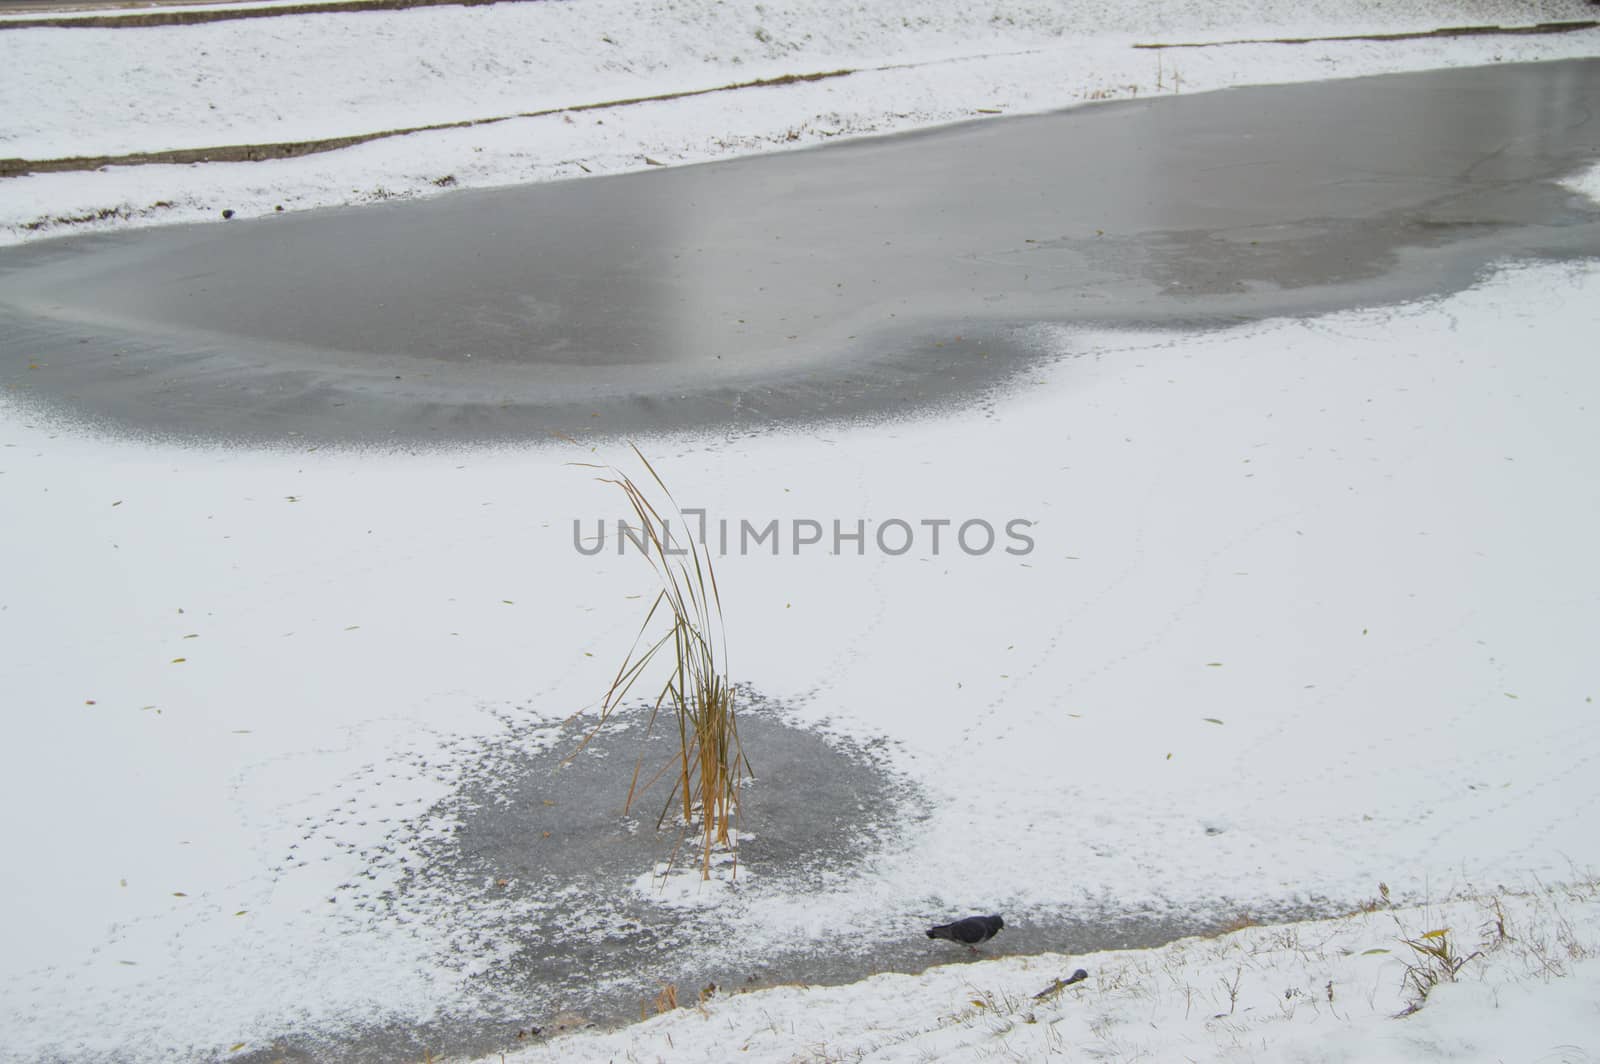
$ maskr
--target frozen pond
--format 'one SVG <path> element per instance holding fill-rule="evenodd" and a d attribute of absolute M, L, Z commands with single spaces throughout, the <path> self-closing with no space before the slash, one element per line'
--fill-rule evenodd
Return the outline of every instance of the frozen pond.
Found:
<path fill-rule="evenodd" d="M 849 980 L 966 959 L 920 928 L 974 911 L 1006 914 L 990 956 L 1146 944 L 1233 922 L 1354 909 L 1383 887 L 1417 904 L 1457 885 L 1559 875 L 1594 860 L 1596 564 L 1594 316 L 1600 209 L 1558 181 L 1600 156 L 1600 60 L 1486 68 L 1124 103 L 715 165 L 239 223 L 42 242 L 0 253 L 0 323 L 10 404 L 0 422 L 0 544 L 15 561 L 0 584 L 0 679 L 18 757 L 0 795 L 12 810 L 4 1007 L 20 1060 L 387 1060 L 505 1048 L 568 1011 L 605 1023 L 634 1017 L 657 991 Z M 684 502 L 738 520 L 1036 520 L 1034 553 L 760 551 L 719 560 L 753 766 L 742 884 L 718 908 L 635 890 L 673 838 L 620 806 L 642 741 L 627 721 L 559 772 L 579 733 L 561 723 L 603 691 L 651 590 L 639 559 L 574 551 L 572 524 L 606 517 L 617 500 L 571 460 L 618 460 L 621 447 L 550 445 L 547 436 L 694 429 L 646 446 Z M 163 440 L 67 431 L 44 411 Z M 540 447 L 426 448 L 430 441 L 545 441 Z"/>
<path fill-rule="evenodd" d="M 1459 289 L 1500 256 L 1582 256 L 1600 252 L 1600 215 L 1556 181 L 1600 154 L 1600 59 L 1438 71 L 1117 103 L 723 163 L 443 197 L 438 200 L 52 242 L 0 252 L 0 329 L 48 370 L 0 369 L 24 393 L 115 428 L 210 437 L 368 441 L 505 438 L 767 423 L 904 410 L 974 394 L 1018 370 L 1034 353 L 1014 327 L 1040 321 L 1206 324 L 1371 304 Z"/>

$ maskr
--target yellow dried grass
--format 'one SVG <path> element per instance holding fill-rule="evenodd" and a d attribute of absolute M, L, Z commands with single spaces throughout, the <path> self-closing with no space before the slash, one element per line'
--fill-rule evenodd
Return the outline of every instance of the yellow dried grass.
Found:
<path fill-rule="evenodd" d="M 657 827 L 677 802 L 686 832 L 699 821 L 701 878 L 709 879 L 713 853 L 719 846 L 734 855 L 734 871 L 737 875 L 737 830 L 741 783 L 750 770 L 737 734 L 736 692 L 729 678 L 720 596 L 709 552 L 689 535 L 687 547 L 675 549 L 660 509 L 682 516 L 669 488 L 636 445 L 632 448 L 668 505 L 658 508 L 635 480 L 611 466 L 600 467 L 610 475 L 599 478 L 622 491 L 640 525 L 641 536 L 630 536 L 656 574 L 661 587 L 603 700 L 598 720 L 579 746 L 582 751 L 661 652 L 669 651 L 667 676 L 652 708 L 646 732 L 652 733 L 663 705 L 672 708 L 679 738 L 675 755 L 642 787 L 638 784 L 644 757 L 636 763 L 624 810 L 665 775 L 674 778 Z M 663 608 L 667 630 L 652 640 L 648 636 Z"/>

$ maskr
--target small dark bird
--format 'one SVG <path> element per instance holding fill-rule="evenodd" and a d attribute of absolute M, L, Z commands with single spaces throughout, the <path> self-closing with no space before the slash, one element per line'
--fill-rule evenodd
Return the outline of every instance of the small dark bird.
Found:
<path fill-rule="evenodd" d="M 998 915 L 968 917 L 949 924 L 932 927 L 925 932 L 930 939 L 941 938 L 966 945 L 975 952 L 977 945 L 994 937 L 1005 926 L 1002 917 Z"/>

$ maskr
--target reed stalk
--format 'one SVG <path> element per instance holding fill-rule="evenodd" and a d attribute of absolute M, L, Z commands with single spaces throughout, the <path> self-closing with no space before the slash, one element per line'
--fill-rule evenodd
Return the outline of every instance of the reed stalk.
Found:
<path fill-rule="evenodd" d="M 643 754 L 635 766 L 624 811 L 663 776 L 674 779 L 658 821 L 658 829 L 676 804 L 686 833 L 698 827 L 702 879 L 709 879 L 713 853 L 720 848 L 734 855 L 734 875 L 737 871 L 737 834 L 742 780 L 751 772 L 738 737 L 735 689 L 729 678 L 721 601 L 710 553 L 689 534 L 686 545 L 675 544 L 661 510 L 683 519 L 670 490 L 636 445 L 633 449 L 665 503 L 660 509 L 634 479 L 608 465 L 600 480 L 621 489 L 642 529 L 643 553 L 660 587 L 631 646 L 604 697 L 598 720 L 577 749 L 585 747 L 660 655 L 664 655 L 666 676 L 652 707 L 646 734 L 652 734 L 664 706 L 677 723 L 677 749 L 664 767 L 640 787 Z"/>

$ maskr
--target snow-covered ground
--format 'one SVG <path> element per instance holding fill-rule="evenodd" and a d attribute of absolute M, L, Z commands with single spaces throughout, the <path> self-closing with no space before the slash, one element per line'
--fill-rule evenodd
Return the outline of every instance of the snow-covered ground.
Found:
<path fill-rule="evenodd" d="M 1600 32 L 1149 50 L 1134 44 L 1427 31 L 1447 26 L 1593 19 L 1594 8 L 1580 0 L 1395 4 L 1347 0 L 1307 7 L 1266 1 L 1194 5 L 1176 2 L 1036 4 L 920 0 L 888 6 L 855 0 L 819 0 L 779 6 L 703 1 L 584 0 L 261 19 L 176 27 L 0 30 L 0 158 L 43 160 L 322 139 L 542 112 L 539 116 L 385 139 L 330 153 L 274 162 L 123 166 L 0 180 L 0 243 L 95 227 L 219 219 L 226 208 L 238 216 L 602 173 L 812 145 L 829 139 L 1069 106 L 1087 101 L 1437 67 L 1593 55 Z M 595 105 L 837 70 L 847 76 L 586 110 Z"/>
<path fill-rule="evenodd" d="M 1004 911 L 1010 948 L 1027 949 L 1030 914 L 1137 913 L 1154 920 L 1357 909 L 1386 885 L 1396 909 L 1117 956 L 1018 958 L 815 991 L 789 988 L 719 999 L 632 1030 L 564 1039 L 554 1059 L 806 1059 L 1088 1055 L 1118 1059 L 1595 1058 L 1597 806 L 1600 483 L 1600 265 L 1514 265 L 1453 297 L 1196 335 L 1039 327 L 1033 339 L 1056 359 L 978 410 L 735 438 L 677 436 L 640 441 L 683 502 L 732 521 L 909 522 L 919 533 L 908 554 L 814 548 L 718 559 L 736 675 L 806 724 L 889 746 L 892 769 L 920 786 L 932 811 L 866 874 L 819 894 L 785 894 L 754 873 L 732 907 L 737 934 L 705 949 L 735 964 L 797 941 L 828 950 L 842 925 L 869 946 L 965 911 Z M 541 735 L 606 689 L 648 584 L 639 558 L 578 553 L 572 523 L 622 515 L 617 497 L 571 461 L 624 458 L 561 445 L 407 452 L 225 450 L 107 437 L 0 392 L 0 705 L 11 755 L 0 783 L 7 860 L 0 864 L 0 1060 L 161 1059 L 263 1049 L 287 1030 L 429 1020 L 508 945 L 469 933 L 516 922 L 504 912 L 438 909 L 398 920 L 348 911 L 347 883 L 394 884 L 410 849 L 375 864 L 366 855 L 396 835 L 415 845 L 451 827 L 429 814 L 485 742 Z M 1585 3 L 1320 4 L 1313 24 L 1298 4 L 862 5 L 761 6 L 584 1 L 122 30 L 0 30 L 0 157 L 40 158 L 323 137 L 585 104 L 848 67 L 849 77 L 437 131 L 279 163 L 128 167 L 0 180 L 0 241 L 77 229 L 30 222 L 114 210 L 100 225 L 148 224 L 440 192 L 439 180 L 480 187 L 697 160 L 1097 98 L 1595 52 L 1589 34 L 1137 51 L 1133 41 L 1330 34 L 1593 16 Z M 1403 937 L 1447 927 L 1461 951 L 1486 950 L 1404 1021 Z M 923 520 L 1031 520 L 1032 553 L 933 551 Z M 1090 979 L 1039 1005 L 1030 995 L 1081 965 Z M 1492 897 L 1509 912 L 1511 941 L 1490 932 Z M 1570 184 L 1600 200 L 1600 170 Z"/>
<path fill-rule="evenodd" d="M 1600 909 L 1592 883 L 1395 911 L 1381 910 L 1329 921 L 1241 931 L 1212 940 L 1189 939 L 1155 950 L 1068 957 L 1050 955 L 936 968 L 917 976 L 885 975 L 840 988 L 790 987 L 731 997 L 715 995 L 611 1035 L 566 1035 L 505 1059 L 519 1061 L 722 1061 L 730 1059 L 771 1062 L 1069 1060 L 1126 1061 L 1354 1061 L 1383 1064 L 1445 1059 L 1583 1064 L 1593 1060 L 1600 1017 Z M 1089 978 L 1058 989 L 1081 966 Z"/>
<path fill-rule="evenodd" d="M 1030 912 L 1236 916 L 1300 905 L 1353 909 L 1387 883 L 1397 905 L 1478 889 L 1579 880 L 1596 861 L 1600 597 L 1596 330 L 1600 325 L 1600 267 L 1517 267 L 1450 299 L 1188 336 L 1039 330 L 1061 358 L 981 411 L 748 438 L 662 438 L 644 444 L 683 502 L 734 520 L 1032 519 L 1030 555 L 916 549 L 728 555 L 719 568 L 737 675 L 808 721 L 893 744 L 895 768 L 924 787 L 934 812 L 865 875 L 818 894 L 741 891 L 734 936 L 707 953 L 748 960 L 777 944 L 827 943 L 842 924 L 867 943 L 918 934 L 920 921 L 972 909 L 1007 912 L 1009 943 L 1025 947 Z M 340 911 L 340 887 L 365 873 L 396 877 L 360 855 L 401 823 L 419 838 L 448 827 L 424 817 L 472 746 L 593 703 L 635 627 L 645 578 L 639 558 L 576 553 L 573 520 L 620 515 L 619 500 L 569 460 L 600 457 L 561 446 L 410 454 L 213 450 L 100 439 L 9 402 L 0 435 L 0 549 L 9 560 L 0 605 L 10 763 L 0 785 L 7 826 L 4 1056 L 223 1049 L 298 1027 L 428 1017 L 504 946 L 460 933 L 496 913 L 441 910 L 406 923 Z"/>

